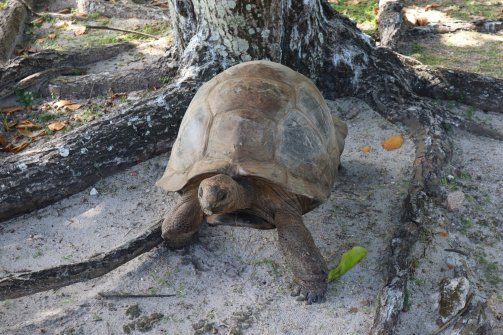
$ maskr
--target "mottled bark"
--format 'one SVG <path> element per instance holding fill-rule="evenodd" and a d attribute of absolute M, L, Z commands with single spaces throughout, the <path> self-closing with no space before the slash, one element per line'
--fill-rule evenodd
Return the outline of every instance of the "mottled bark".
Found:
<path fill-rule="evenodd" d="M 77 68 L 100 61 L 109 59 L 116 56 L 122 52 L 134 48 L 134 45 L 129 43 L 118 43 L 120 44 L 106 45 L 76 50 L 60 52 L 52 50 L 46 50 L 27 56 L 17 57 L 9 62 L 6 66 L 0 68 L 0 100 L 13 93 L 15 86 L 18 82 L 31 75 L 52 69 L 56 67 L 61 68 L 67 67 L 70 68 Z"/>
<path fill-rule="evenodd" d="M 378 25 L 378 29 L 381 46 L 388 47 L 392 49 L 396 48 L 404 29 L 404 22 L 402 13 L 402 9 L 404 6 L 402 0 L 379 0 Z"/>
<path fill-rule="evenodd" d="M 27 16 L 28 11 L 25 5 L 31 6 L 33 0 L 16 1 L 18 0 L 9 0 L 7 3 L 0 16 L 0 65 L 8 60 L 11 56 L 14 50 L 15 45 L 24 28 L 24 22 Z"/>
<path fill-rule="evenodd" d="M 152 89 L 162 87 L 165 83 L 165 78 L 174 78 L 178 68 L 171 55 L 163 57 L 151 64 L 146 65 L 140 69 L 121 71 L 110 73 L 106 72 L 102 73 L 77 76 L 64 76 L 56 78 L 50 81 L 44 95 L 52 95 L 74 99 L 85 99 L 102 95 L 110 90 L 114 92 L 127 92 Z"/>

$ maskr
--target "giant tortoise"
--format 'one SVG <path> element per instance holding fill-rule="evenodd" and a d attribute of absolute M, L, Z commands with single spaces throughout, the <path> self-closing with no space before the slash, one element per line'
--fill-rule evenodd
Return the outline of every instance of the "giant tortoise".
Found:
<path fill-rule="evenodd" d="M 185 246 L 197 236 L 198 229 L 206 218 L 207 223 L 250 227 L 262 229 L 277 228 L 280 248 L 294 275 L 294 294 L 310 303 L 323 301 L 326 290 L 327 265 L 303 223 L 302 215 L 311 210 L 328 198 L 335 180 L 347 131 L 347 126 L 331 113 L 320 92 L 308 78 L 283 65 L 267 61 L 251 61 L 231 67 L 204 84 L 195 95 L 182 121 L 165 173 L 156 184 L 167 191 L 180 192 L 181 198 L 164 220 L 162 227 L 162 235 L 169 247 L 178 248 Z"/>

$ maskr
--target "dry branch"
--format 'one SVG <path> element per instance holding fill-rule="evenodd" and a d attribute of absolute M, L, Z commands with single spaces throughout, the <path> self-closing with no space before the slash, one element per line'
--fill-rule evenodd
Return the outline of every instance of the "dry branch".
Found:
<path fill-rule="evenodd" d="M 161 233 L 161 221 L 159 221 L 139 236 L 128 242 L 100 256 L 83 262 L 65 265 L 33 272 L 26 272 L 8 276 L 0 279 L 0 300 L 12 299 L 52 289 L 56 289 L 65 286 L 79 282 L 99 277 L 113 270 L 123 264 L 154 248 L 162 242 Z"/>
<path fill-rule="evenodd" d="M 118 28 L 111 27 L 107 26 L 101 26 L 89 25 L 84 26 L 89 29 L 108 30 L 124 32 L 128 33 L 135 34 L 146 37 L 153 38 L 159 38 L 159 36 L 157 36 L 140 32 L 129 30 Z"/>

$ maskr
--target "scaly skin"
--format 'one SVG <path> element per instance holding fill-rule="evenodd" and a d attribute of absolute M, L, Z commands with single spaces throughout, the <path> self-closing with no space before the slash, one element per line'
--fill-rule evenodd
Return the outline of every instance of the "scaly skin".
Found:
<path fill-rule="evenodd" d="M 280 248 L 294 275 L 294 288 L 293 295 L 298 296 L 297 300 L 305 300 L 307 304 L 318 302 L 323 302 L 326 291 L 327 266 L 310 233 L 304 225 L 302 218 L 302 209 L 301 204 L 297 196 L 265 181 L 256 181 L 243 186 L 227 175 L 218 175 L 202 180 L 198 188 L 194 187 L 187 190 L 164 222 L 162 228 L 162 235 L 169 247 L 180 248 L 191 242 L 196 235 L 204 215 L 217 216 L 221 219 L 227 216 L 233 217 L 232 213 L 239 210 L 250 209 L 256 213 L 265 213 L 257 219 L 269 222 L 270 218 L 274 218 L 273 224 L 277 228 Z"/>

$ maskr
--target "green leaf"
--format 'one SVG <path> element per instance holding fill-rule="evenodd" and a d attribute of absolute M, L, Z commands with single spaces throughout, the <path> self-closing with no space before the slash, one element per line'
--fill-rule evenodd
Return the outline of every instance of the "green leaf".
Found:
<path fill-rule="evenodd" d="M 328 278 L 328 283 L 339 278 L 360 261 L 369 251 L 363 247 L 359 246 L 356 246 L 342 254 L 340 261 L 336 268 L 329 271 Z"/>

